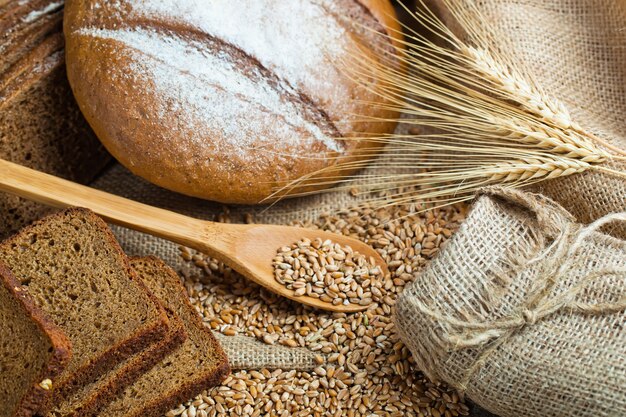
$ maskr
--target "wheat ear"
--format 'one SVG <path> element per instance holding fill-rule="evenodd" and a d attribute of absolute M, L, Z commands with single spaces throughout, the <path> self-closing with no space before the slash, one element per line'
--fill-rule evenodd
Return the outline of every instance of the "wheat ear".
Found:
<path fill-rule="evenodd" d="M 379 160 L 370 155 L 357 161 L 335 164 L 284 186 L 275 195 L 295 194 L 302 185 L 324 186 L 339 183 L 334 189 L 359 190 L 369 203 L 385 205 L 427 200 L 438 206 L 471 199 L 479 187 L 496 184 L 521 187 L 543 181 L 594 170 L 625 178 L 626 173 L 606 166 L 605 162 L 612 160 L 626 160 L 626 153 L 587 131 L 575 121 L 563 103 L 547 94 L 507 48 L 497 48 L 496 36 L 471 0 L 443 0 L 454 18 L 466 34 L 462 39 L 450 30 L 422 3 L 416 12 L 407 11 L 431 33 L 428 37 L 406 26 L 403 48 L 396 48 L 395 54 L 382 61 L 373 59 L 371 54 L 357 53 L 343 65 L 345 73 L 382 99 L 372 105 L 387 110 L 402 111 L 406 116 L 399 120 L 429 134 L 392 134 L 375 138 L 366 135 L 348 140 L 373 140 L 387 144 L 387 151 Z M 346 179 L 341 173 L 365 167 L 364 173 Z M 399 58 L 406 71 L 394 65 Z M 389 52 L 379 51 L 384 56 Z"/>

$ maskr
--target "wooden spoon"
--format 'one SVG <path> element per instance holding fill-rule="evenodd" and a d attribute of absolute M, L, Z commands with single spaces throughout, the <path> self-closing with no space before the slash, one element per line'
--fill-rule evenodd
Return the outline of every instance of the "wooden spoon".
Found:
<path fill-rule="evenodd" d="M 272 262 L 279 248 L 290 245 L 304 238 L 330 240 L 343 246 L 347 246 L 368 257 L 373 257 L 376 263 L 386 276 L 388 272 L 387 265 L 375 250 L 363 242 L 334 233 L 288 226 L 255 224 L 229 224 L 204 221 L 130 200 L 68 181 L 0 159 L 0 190 L 31 200 L 55 207 L 78 206 L 88 208 L 110 222 L 166 239 L 197 250 L 221 261 L 249 279 L 273 292 L 301 303 L 321 309 L 339 312 L 355 312 L 365 310 L 368 306 L 354 305 L 335 305 L 307 296 L 294 297 L 293 292 L 275 280 Z"/>

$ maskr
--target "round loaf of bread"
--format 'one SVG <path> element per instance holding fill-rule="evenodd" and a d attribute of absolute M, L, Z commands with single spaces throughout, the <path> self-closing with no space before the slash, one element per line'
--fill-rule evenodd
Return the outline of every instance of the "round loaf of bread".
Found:
<path fill-rule="evenodd" d="M 398 28 L 389 0 L 248 0 L 243 2 L 226 0 L 67 0 L 65 8 L 65 29 L 68 78 L 81 109 L 102 142 L 119 161 L 134 173 L 158 185 L 184 194 L 227 203 L 258 203 L 292 181 L 323 170 L 327 180 L 351 174 L 350 170 L 332 170 L 337 163 L 371 156 L 378 144 L 356 139 L 390 133 L 396 126 L 388 120 L 398 115 L 373 104 L 382 102 L 375 90 L 381 88 L 379 80 L 369 79 L 367 89 L 341 66 L 357 54 L 367 53 L 369 58 L 390 65 L 398 65 L 394 52 Z M 326 187 L 331 182 L 318 180 L 290 191 L 301 192 Z"/>

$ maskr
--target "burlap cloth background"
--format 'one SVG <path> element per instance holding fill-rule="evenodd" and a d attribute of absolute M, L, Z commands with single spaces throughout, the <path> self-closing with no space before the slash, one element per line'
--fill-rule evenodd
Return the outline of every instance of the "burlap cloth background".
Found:
<path fill-rule="evenodd" d="M 626 242 L 576 224 L 570 214 L 545 197 L 513 190 L 490 189 L 478 199 L 464 223 L 439 254 L 401 295 L 396 305 L 395 322 L 402 339 L 410 349 L 419 367 L 432 379 L 446 381 L 483 407 L 504 417 L 626 416 Z"/>
<path fill-rule="evenodd" d="M 626 148 L 626 23 L 626 0 L 489 0 L 480 2 L 483 11 L 494 28 L 518 55 L 534 72 L 546 90 L 566 103 L 576 120 L 583 126 L 616 145 Z M 539 189 L 559 202 L 581 222 L 589 222 L 609 212 L 624 210 L 626 203 L 626 181 L 595 172 L 545 182 Z M 95 187 L 120 195 L 203 219 L 213 220 L 225 210 L 222 205 L 190 198 L 161 189 L 135 177 L 117 164 L 96 181 Z M 254 214 L 255 222 L 276 223 L 315 219 L 320 213 L 356 205 L 360 200 L 344 192 L 336 192 L 300 199 L 283 201 L 270 208 L 248 207 L 229 207 L 231 221 L 241 221 L 245 213 Z M 114 231 L 127 252 L 132 255 L 156 254 L 178 270 L 185 270 L 187 264 L 180 258 L 175 244 L 115 226 Z M 306 351 L 300 351 L 295 359 L 283 349 L 279 360 L 272 351 L 265 350 L 263 354 L 239 358 L 241 367 L 251 368 L 280 360 L 281 367 L 305 367 L 313 361 Z M 222 343 L 230 343 L 229 351 L 261 349 L 262 345 L 243 338 L 221 338 Z M 626 238 L 626 227 L 613 232 Z M 626 169 L 625 164 L 621 164 L 620 169 Z"/>
<path fill-rule="evenodd" d="M 626 25 L 626 0 L 487 0 L 475 2 L 501 42 L 501 47 L 515 54 L 525 66 L 529 68 L 546 92 L 564 102 L 575 120 L 583 127 L 622 149 L 626 149 Z M 626 206 L 626 181 L 617 177 L 597 172 L 587 172 L 580 175 L 565 177 L 543 183 L 533 189 L 555 199 L 581 222 L 587 223 L 609 213 L 623 210 Z M 463 33 L 446 14 L 442 0 L 435 0 L 431 3 L 440 11 L 449 25 L 458 35 Z M 613 228 L 612 233 L 626 239 L 626 226 L 618 225 Z M 626 171 L 626 162 L 614 163 L 607 165 L 617 170 Z"/>

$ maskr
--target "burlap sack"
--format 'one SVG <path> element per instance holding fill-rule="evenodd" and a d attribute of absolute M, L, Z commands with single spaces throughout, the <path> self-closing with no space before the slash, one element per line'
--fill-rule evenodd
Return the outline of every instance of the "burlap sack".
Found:
<path fill-rule="evenodd" d="M 501 42 L 500 47 L 510 52 L 528 68 L 547 93 L 563 102 L 580 125 L 619 148 L 626 149 L 626 50 L 626 0 L 489 0 L 485 1 L 461 0 L 475 4 L 483 15 L 486 22 L 496 35 L 493 40 Z M 533 188 L 557 201 L 581 222 L 588 223 L 606 214 L 626 210 L 626 181 L 622 178 L 595 171 L 544 182 Z M 461 30 L 447 12 L 442 0 L 427 0 L 431 7 L 435 8 L 450 27 L 462 36 Z M 626 239 L 626 225 L 613 226 L 612 234 Z M 626 162 L 610 162 L 607 166 L 622 172 L 626 171 Z"/>
<path fill-rule="evenodd" d="M 626 416 L 626 242 L 596 231 L 612 217 L 607 217 L 590 226 L 581 226 L 561 207 L 543 196 L 492 187 L 482 192 L 463 225 L 431 263 L 402 294 L 397 303 L 395 321 L 400 335 L 411 351 L 419 368 L 434 380 L 443 380 L 457 388 L 482 407 L 503 417 Z M 626 213 L 613 215 L 616 221 L 626 221 Z"/>

